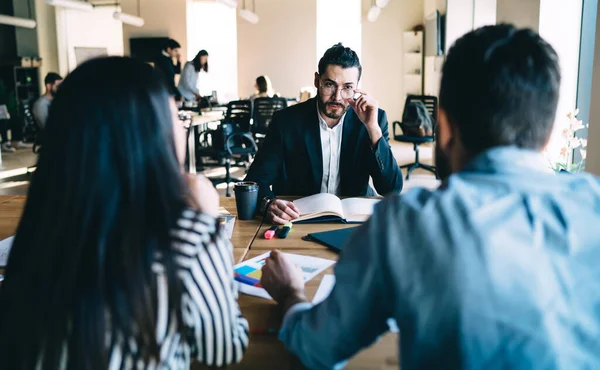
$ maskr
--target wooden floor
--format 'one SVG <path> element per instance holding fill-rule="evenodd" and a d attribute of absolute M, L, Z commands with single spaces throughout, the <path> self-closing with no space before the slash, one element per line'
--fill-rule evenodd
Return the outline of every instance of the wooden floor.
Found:
<path fill-rule="evenodd" d="M 32 153 L 31 149 L 25 149 L 12 153 L 2 153 L 2 161 L 0 169 L 0 195 L 26 195 L 29 184 L 29 176 L 27 169 L 35 165 L 37 160 L 37 155 Z M 432 189 L 437 187 L 439 183 L 431 173 L 420 169 L 412 173 L 409 181 L 405 181 L 403 192 L 415 187 L 424 187 Z M 392 141 L 391 144 L 392 150 L 399 165 L 407 164 L 414 162 L 414 155 L 413 148 L 411 144 L 400 143 Z M 421 145 L 420 154 L 421 161 L 426 164 L 432 164 L 432 145 L 425 144 Z M 225 171 L 223 167 L 206 171 L 206 175 L 210 177 L 220 177 L 224 175 Z M 243 178 L 244 174 L 241 169 L 237 169 L 231 172 L 233 177 Z M 217 187 L 220 195 L 225 196 L 225 183 Z"/>

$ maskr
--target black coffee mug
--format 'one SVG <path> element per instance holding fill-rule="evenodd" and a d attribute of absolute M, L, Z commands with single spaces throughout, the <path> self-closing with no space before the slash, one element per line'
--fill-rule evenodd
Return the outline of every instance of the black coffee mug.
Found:
<path fill-rule="evenodd" d="M 258 192 L 259 188 L 257 183 L 249 181 L 244 181 L 242 182 L 235 183 L 234 188 L 238 218 L 241 220 L 250 220 L 254 219 L 257 207 L 258 201 Z"/>

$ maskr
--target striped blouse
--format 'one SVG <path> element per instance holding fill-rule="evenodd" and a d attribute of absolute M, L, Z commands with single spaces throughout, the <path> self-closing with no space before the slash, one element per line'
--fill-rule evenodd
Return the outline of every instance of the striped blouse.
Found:
<path fill-rule="evenodd" d="M 157 262 L 153 266 L 153 271 L 157 274 L 158 300 L 157 340 L 160 347 L 160 363 L 151 363 L 146 367 L 139 358 L 133 339 L 127 342 L 118 337 L 110 350 L 109 370 L 134 369 L 189 369 L 193 360 L 209 366 L 225 366 L 240 361 L 248 343 L 248 324 L 241 314 L 237 301 L 237 284 L 233 279 L 233 269 L 232 246 L 220 231 L 214 218 L 191 210 L 186 210 L 178 221 L 177 226 L 172 232 L 175 261 L 178 266 L 177 275 L 183 283 L 183 293 L 181 299 L 182 318 L 186 335 L 177 334 L 175 317 L 168 318 L 168 288 L 164 266 Z"/>

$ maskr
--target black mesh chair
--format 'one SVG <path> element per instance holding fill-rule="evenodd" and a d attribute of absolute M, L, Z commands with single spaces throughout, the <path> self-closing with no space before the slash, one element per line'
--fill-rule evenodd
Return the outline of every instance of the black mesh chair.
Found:
<path fill-rule="evenodd" d="M 279 110 L 283 109 L 287 107 L 287 100 L 284 98 L 267 98 L 256 98 L 253 103 L 253 121 L 251 129 L 254 138 L 259 145 L 266 134 L 274 113 Z"/>
<path fill-rule="evenodd" d="M 408 95 L 405 103 L 405 107 L 409 105 L 410 103 L 419 101 L 424 104 L 432 119 L 433 125 L 433 135 L 429 136 L 419 136 L 397 135 L 397 127 L 401 129 L 401 124 L 398 120 L 393 123 L 393 130 L 394 140 L 407 143 L 412 143 L 415 154 L 415 162 L 400 166 L 402 169 L 407 168 L 406 180 L 408 180 L 412 171 L 419 168 L 432 172 L 438 179 L 436 167 L 424 164 L 419 161 L 419 145 L 425 143 L 433 143 L 435 140 L 435 135 L 438 113 L 438 100 L 436 96 L 416 95 Z"/>
<path fill-rule="evenodd" d="M 237 125 L 239 129 L 243 132 L 250 132 L 251 121 L 252 119 L 252 102 L 249 100 L 240 100 L 236 101 L 232 101 L 228 103 L 224 121 Z"/>
<path fill-rule="evenodd" d="M 226 172 L 224 178 L 209 178 L 215 186 L 222 183 L 227 183 L 226 194 L 227 197 L 231 196 L 229 188 L 229 183 L 234 182 L 243 181 L 240 179 L 232 178 L 230 173 L 231 167 L 242 167 L 247 170 L 249 163 L 249 158 L 257 153 L 258 148 L 250 133 L 241 131 L 237 124 L 227 121 L 223 121 L 217 130 L 202 132 L 200 140 L 200 146 L 196 151 L 197 157 L 203 158 L 203 167 L 224 167 Z"/>

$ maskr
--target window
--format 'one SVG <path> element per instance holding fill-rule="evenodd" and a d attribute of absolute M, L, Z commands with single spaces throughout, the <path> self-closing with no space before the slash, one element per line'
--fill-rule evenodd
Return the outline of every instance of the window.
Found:
<path fill-rule="evenodd" d="M 342 42 L 344 46 L 352 48 L 357 53 L 360 59 L 361 54 L 362 38 L 361 7 L 361 0 L 317 0 L 317 63 L 323 55 L 325 51 L 338 42 Z"/>
<path fill-rule="evenodd" d="M 187 10 L 188 60 L 192 60 L 200 50 L 205 49 L 209 54 L 209 74 L 200 73 L 198 82 L 201 95 L 210 95 L 213 90 L 217 91 L 219 101 L 228 101 L 237 99 L 238 95 L 237 50 L 237 29 L 236 10 L 223 4 L 214 2 L 194 1 L 189 0 Z"/>

